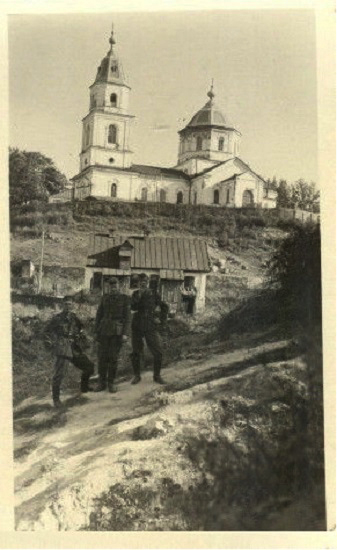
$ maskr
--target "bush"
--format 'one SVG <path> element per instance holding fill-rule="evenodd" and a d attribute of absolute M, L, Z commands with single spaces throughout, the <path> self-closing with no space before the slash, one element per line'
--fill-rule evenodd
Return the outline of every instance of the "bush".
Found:
<path fill-rule="evenodd" d="M 199 217 L 198 221 L 200 225 L 207 226 L 207 227 L 212 226 L 215 222 L 216 224 L 216 220 L 212 214 L 207 214 L 207 213 Z"/>
<path fill-rule="evenodd" d="M 318 225 L 308 225 L 295 227 L 289 236 L 282 242 L 271 260 L 269 273 L 271 285 L 279 291 L 280 301 L 284 308 L 288 309 L 292 316 L 301 321 L 302 324 L 311 326 L 316 323 L 321 323 L 321 250 L 320 229 Z"/>
<path fill-rule="evenodd" d="M 32 212 L 30 213 L 20 214 L 12 218 L 11 219 L 11 226 L 13 227 L 17 226 L 22 227 L 36 227 L 42 224 L 43 220 L 43 214 L 40 212 Z"/>
<path fill-rule="evenodd" d="M 260 216 L 253 216 L 250 218 L 251 226 L 260 227 L 266 227 L 266 222 L 264 218 Z"/>
<path fill-rule="evenodd" d="M 302 226 L 302 224 L 299 220 L 293 219 L 279 219 L 276 224 L 278 228 L 283 230 L 286 231 L 291 231 L 297 228 Z"/>

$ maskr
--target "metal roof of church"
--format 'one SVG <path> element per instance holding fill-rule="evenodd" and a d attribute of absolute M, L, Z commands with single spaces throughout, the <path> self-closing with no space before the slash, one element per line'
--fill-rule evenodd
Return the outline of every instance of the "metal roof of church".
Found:
<path fill-rule="evenodd" d="M 170 178 L 172 177 L 176 177 L 179 179 L 183 179 L 189 182 L 190 177 L 182 171 L 175 169 L 148 165 L 136 164 L 132 164 L 130 168 L 126 170 L 134 172 L 141 174 L 154 176 L 159 175 Z"/>
<path fill-rule="evenodd" d="M 180 237 L 179 238 L 151 236 L 143 237 L 110 236 L 101 234 L 91 235 L 87 265 L 91 267 L 98 267 L 119 268 L 119 254 L 121 246 L 125 243 L 131 244 L 131 268 L 140 269 L 176 269 L 180 270 L 206 272 L 210 271 L 209 257 L 207 251 L 207 244 L 203 239 Z"/>
<path fill-rule="evenodd" d="M 195 114 L 187 125 L 179 133 L 183 132 L 189 128 L 204 127 L 216 127 L 231 130 L 236 130 L 233 128 L 228 126 L 226 119 L 221 110 L 217 107 L 213 101 L 214 96 L 213 89 L 213 85 L 208 93 L 209 101 Z"/>

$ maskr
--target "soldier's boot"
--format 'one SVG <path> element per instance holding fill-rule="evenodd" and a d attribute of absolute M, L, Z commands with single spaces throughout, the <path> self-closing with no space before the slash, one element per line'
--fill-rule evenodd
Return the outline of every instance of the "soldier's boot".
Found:
<path fill-rule="evenodd" d="M 80 388 L 82 394 L 83 393 L 93 392 L 95 390 L 90 386 L 88 381 L 83 382 L 82 380 Z"/>
<path fill-rule="evenodd" d="M 81 383 L 80 387 L 81 393 L 85 393 L 94 391 L 92 387 L 89 385 L 89 381 L 90 375 L 89 373 L 81 376 Z"/>
<path fill-rule="evenodd" d="M 94 390 L 96 392 L 101 392 L 106 390 L 106 384 L 104 384 L 104 383 L 100 381 L 98 385 Z"/>
<path fill-rule="evenodd" d="M 160 385 L 166 384 L 165 380 L 159 375 L 155 375 L 153 379 L 155 383 L 162 384 Z"/>
<path fill-rule="evenodd" d="M 154 382 L 163 385 L 161 384 L 165 384 L 165 382 L 161 376 L 160 374 L 161 370 L 162 362 L 162 357 L 163 356 L 159 355 L 155 357 L 154 362 L 154 374 L 153 378 Z"/>
<path fill-rule="evenodd" d="M 60 388 L 56 386 L 53 386 L 52 389 L 52 393 L 53 403 L 55 408 L 62 408 L 63 405 L 62 404 L 60 400 Z"/>
<path fill-rule="evenodd" d="M 108 389 L 109 393 L 116 393 L 117 391 L 117 386 L 113 383 L 109 383 L 108 385 Z"/>
<path fill-rule="evenodd" d="M 133 385 L 137 384 L 141 381 L 140 370 L 140 354 L 136 352 L 132 353 L 132 365 L 134 373 L 134 376 L 131 382 Z"/>

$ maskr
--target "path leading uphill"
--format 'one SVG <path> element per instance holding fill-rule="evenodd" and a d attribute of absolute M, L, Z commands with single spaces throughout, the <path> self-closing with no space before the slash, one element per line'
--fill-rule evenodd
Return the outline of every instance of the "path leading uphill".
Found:
<path fill-rule="evenodd" d="M 289 378 L 304 368 L 290 341 L 265 341 L 262 345 L 250 344 L 233 351 L 227 351 L 219 344 L 204 350 L 204 354 L 174 363 L 165 369 L 164 376 L 167 383 L 163 388 L 153 384 L 151 372 L 144 373 L 140 385 L 132 386 L 129 381 L 120 383 L 116 394 L 96 393 L 74 396 L 64 394 L 65 410 L 59 413 L 50 406 L 50 396 L 43 399 L 30 398 L 21 403 L 15 411 L 16 525 L 17 530 L 78 530 L 82 529 L 105 530 L 157 530 L 194 529 L 205 520 L 196 491 L 203 495 L 215 481 L 216 472 L 207 462 L 211 459 L 205 450 L 205 442 L 213 448 L 218 444 L 235 445 L 238 452 L 247 453 L 244 432 L 246 411 L 267 400 L 274 408 L 274 414 L 284 414 L 278 388 L 270 384 L 270 376 Z M 232 528 L 237 528 L 229 513 L 223 521 L 232 522 Z M 218 523 L 213 528 L 221 528 Z"/>

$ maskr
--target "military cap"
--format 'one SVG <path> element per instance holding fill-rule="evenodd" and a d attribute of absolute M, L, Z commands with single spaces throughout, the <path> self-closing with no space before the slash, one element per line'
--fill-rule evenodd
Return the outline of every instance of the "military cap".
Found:
<path fill-rule="evenodd" d="M 145 273 L 141 273 L 139 276 L 139 280 L 148 280 L 149 278 L 147 274 Z"/>
<path fill-rule="evenodd" d="M 118 281 L 119 282 L 117 277 L 111 277 L 108 282 L 111 286 L 113 286 L 118 285 Z"/>

